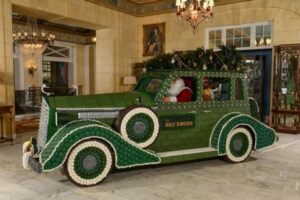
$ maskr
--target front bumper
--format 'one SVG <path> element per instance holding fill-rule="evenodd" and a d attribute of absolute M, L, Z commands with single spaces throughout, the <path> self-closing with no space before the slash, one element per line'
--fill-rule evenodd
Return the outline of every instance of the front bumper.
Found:
<path fill-rule="evenodd" d="M 42 174 L 42 166 L 37 158 L 35 158 L 32 156 L 30 156 L 28 162 L 31 169 L 40 174 L 41 172 Z"/>

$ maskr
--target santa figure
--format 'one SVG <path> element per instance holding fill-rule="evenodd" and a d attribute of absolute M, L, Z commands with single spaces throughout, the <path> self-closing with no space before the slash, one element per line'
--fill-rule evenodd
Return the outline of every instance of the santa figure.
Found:
<path fill-rule="evenodd" d="M 166 94 L 166 98 L 165 96 L 163 100 L 165 102 L 188 102 L 192 101 L 193 92 L 192 91 L 190 88 L 185 86 L 185 83 L 183 79 L 181 78 L 179 78 L 174 80 L 173 79 L 171 87 L 169 89 Z"/>

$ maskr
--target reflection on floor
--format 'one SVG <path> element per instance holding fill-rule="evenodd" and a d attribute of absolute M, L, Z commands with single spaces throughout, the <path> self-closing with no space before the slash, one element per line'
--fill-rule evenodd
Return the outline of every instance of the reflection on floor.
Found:
<path fill-rule="evenodd" d="M 21 165 L 21 146 L 23 141 L 29 138 L 31 134 L 18 134 L 18 138 L 13 146 L 8 144 L 0 146 L 0 200 L 20 199 L 79 200 L 87 199 L 140 200 L 170 199 L 175 200 L 180 200 L 184 199 L 191 200 L 219 200 L 284 200 L 300 200 L 300 135 L 294 135 L 280 134 L 280 141 L 271 149 L 261 152 L 254 152 L 247 162 L 236 164 L 230 164 L 218 159 L 207 160 L 185 164 L 166 166 L 157 168 L 141 169 L 116 173 L 112 174 L 100 185 L 90 188 L 79 188 L 68 181 L 65 176 L 62 176 L 59 171 L 39 175 L 33 172 L 24 170 Z"/>

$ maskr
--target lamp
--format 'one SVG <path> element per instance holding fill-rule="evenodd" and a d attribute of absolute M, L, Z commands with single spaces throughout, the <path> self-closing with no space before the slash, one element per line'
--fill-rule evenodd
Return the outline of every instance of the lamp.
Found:
<path fill-rule="evenodd" d="M 133 85 L 137 83 L 137 81 L 135 76 L 124 76 L 123 84 L 126 85 Z"/>
<path fill-rule="evenodd" d="M 213 17 L 213 14 L 214 0 L 176 0 L 177 11 L 176 15 L 184 21 L 188 23 L 192 26 L 193 30 L 194 35 L 196 32 L 197 27 L 202 21 L 210 19 Z"/>
<path fill-rule="evenodd" d="M 137 82 L 137 80 L 135 76 L 124 76 L 123 83 L 123 85 L 127 86 L 131 86 L 136 84 Z"/>
<path fill-rule="evenodd" d="M 26 68 L 29 74 L 33 77 L 35 70 L 36 72 L 37 66 L 38 65 L 32 64 L 28 65 L 27 64 Z"/>
<path fill-rule="evenodd" d="M 55 38 L 55 34 L 50 34 L 48 35 L 44 32 L 40 32 L 37 25 L 37 21 L 36 18 L 32 17 L 28 17 L 27 19 L 27 23 L 26 30 L 22 32 L 13 33 L 13 39 L 16 45 L 20 47 L 25 54 L 42 54 L 43 52 L 46 48 L 48 44 L 52 44 Z"/>

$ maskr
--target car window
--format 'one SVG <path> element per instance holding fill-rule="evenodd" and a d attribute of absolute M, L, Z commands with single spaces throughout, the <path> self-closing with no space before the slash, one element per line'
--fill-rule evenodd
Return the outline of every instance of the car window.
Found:
<path fill-rule="evenodd" d="M 161 79 L 157 79 L 155 78 L 151 80 L 148 84 L 145 89 L 147 92 L 154 93 L 158 92 L 158 90 L 159 90 L 162 83 L 162 80 Z"/>
<path fill-rule="evenodd" d="M 235 99 L 238 100 L 243 100 L 243 95 L 244 95 L 243 93 L 242 80 L 239 78 L 235 80 Z"/>
<path fill-rule="evenodd" d="M 145 77 L 140 80 L 135 88 L 136 91 L 143 91 L 151 93 L 157 93 L 159 90 L 162 84 L 163 80 L 159 78 L 153 77 Z"/>
<path fill-rule="evenodd" d="M 164 95 L 163 102 L 168 103 L 179 103 L 192 102 L 196 100 L 196 78 L 192 77 L 182 76 L 183 77 L 178 77 L 172 80 L 171 81 L 171 82 L 168 89 Z"/>
<path fill-rule="evenodd" d="M 207 102 L 210 101 L 226 101 L 230 100 L 230 79 L 228 78 L 218 78 L 204 77 L 202 81 L 202 99 Z"/>

